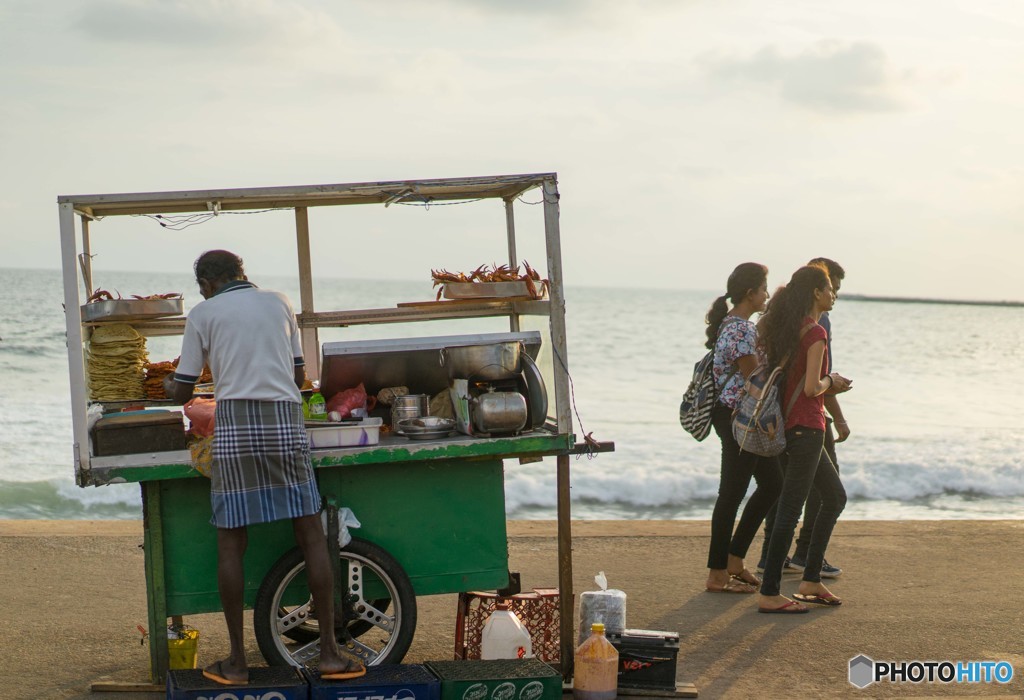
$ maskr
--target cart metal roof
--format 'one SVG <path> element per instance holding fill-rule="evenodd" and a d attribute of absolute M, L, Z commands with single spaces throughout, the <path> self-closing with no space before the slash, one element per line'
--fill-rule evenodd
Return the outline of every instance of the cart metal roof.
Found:
<path fill-rule="evenodd" d="M 402 201 L 422 203 L 490 198 L 511 199 L 557 178 L 556 173 L 542 173 L 478 177 L 273 187 L 114 194 L 60 195 L 57 204 L 71 204 L 78 213 L 94 218 L 109 216 L 206 211 L 225 211 L 382 203 L 386 205 Z"/>

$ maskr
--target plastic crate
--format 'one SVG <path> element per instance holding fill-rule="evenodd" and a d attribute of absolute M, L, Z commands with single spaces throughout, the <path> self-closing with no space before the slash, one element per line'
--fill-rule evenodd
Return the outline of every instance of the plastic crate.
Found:
<path fill-rule="evenodd" d="M 308 670 L 304 672 L 309 684 L 310 700 L 378 700 L 385 699 L 412 700 L 439 700 L 441 689 L 440 680 L 423 665 L 391 665 L 368 666 L 366 675 L 350 680 L 322 680 L 318 670 Z"/>
<path fill-rule="evenodd" d="M 502 597 L 495 593 L 474 591 L 459 594 L 455 636 L 455 659 L 480 659 L 482 635 L 484 624 L 499 602 L 507 603 L 511 611 L 515 613 L 530 634 L 533 653 L 537 659 L 558 666 L 560 662 L 560 596 L 557 588 L 536 588 L 531 592 Z"/>
<path fill-rule="evenodd" d="M 298 670 L 292 667 L 257 667 L 249 669 L 249 683 L 244 686 L 230 686 L 219 684 L 204 677 L 201 670 L 170 670 L 167 675 L 167 688 L 166 699 L 171 700 L 244 700 L 264 697 L 279 700 L 309 700 L 309 687 L 305 679 Z"/>
<path fill-rule="evenodd" d="M 441 687 L 440 700 L 560 700 L 562 696 L 562 679 L 560 674 L 549 665 L 536 659 L 517 660 L 475 660 L 427 662 L 426 667 L 438 677 Z"/>

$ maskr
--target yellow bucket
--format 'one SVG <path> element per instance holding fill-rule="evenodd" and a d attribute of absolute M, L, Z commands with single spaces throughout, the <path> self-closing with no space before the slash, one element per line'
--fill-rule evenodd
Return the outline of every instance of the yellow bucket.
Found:
<path fill-rule="evenodd" d="M 177 634 L 178 638 L 168 638 L 169 668 L 173 670 L 188 669 L 197 669 L 198 630 L 188 627 L 183 628 L 169 629 L 169 633 Z"/>

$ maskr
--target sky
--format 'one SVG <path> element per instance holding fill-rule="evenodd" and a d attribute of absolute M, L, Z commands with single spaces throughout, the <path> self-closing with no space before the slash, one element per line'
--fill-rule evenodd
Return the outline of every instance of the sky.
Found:
<path fill-rule="evenodd" d="M 279 0 L 3 0 L 0 20 L 0 267 L 59 268 L 60 258 L 56 197 L 62 195 L 299 185 L 543 172 L 558 172 L 564 279 L 570 285 L 723 290 L 732 267 L 749 259 L 769 265 L 773 287 L 810 257 L 831 256 L 847 269 L 844 291 L 864 294 L 1024 301 L 1013 262 L 1021 257 L 1024 216 L 1024 5 L 1016 0 L 859 0 L 855 3 L 814 0 L 569 0 L 295 1 Z M 495 201 L 445 207 L 336 207 L 310 213 L 316 275 L 429 280 L 429 269 L 469 270 L 505 256 L 503 211 Z M 92 224 L 96 269 L 188 272 L 201 251 L 222 246 L 241 253 L 251 275 L 295 271 L 293 220 L 286 211 L 250 216 L 223 216 L 180 232 L 164 230 L 152 219 L 119 217 Z M 544 272 L 540 206 L 517 205 L 524 257 Z"/>

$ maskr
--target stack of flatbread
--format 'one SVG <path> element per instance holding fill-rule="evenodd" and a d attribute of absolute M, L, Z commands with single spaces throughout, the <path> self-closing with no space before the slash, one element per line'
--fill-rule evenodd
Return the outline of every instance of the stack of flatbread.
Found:
<path fill-rule="evenodd" d="M 110 324 L 95 328 L 89 341 L 86 356 L 86 366 L 90 399 L 94 401 L 119 401 L 145 399 L 146 394 L 143 385 L 145 365 L 148 359 L 145 338 L 128 324 Z"/>

